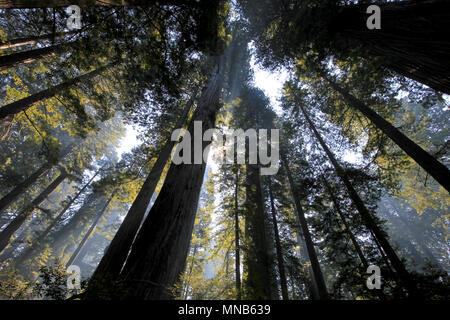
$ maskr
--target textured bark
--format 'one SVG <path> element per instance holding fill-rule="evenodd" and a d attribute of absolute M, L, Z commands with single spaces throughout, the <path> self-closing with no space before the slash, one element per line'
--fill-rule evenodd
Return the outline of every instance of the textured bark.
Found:
<path fill-rule="evenodd" d="M 274 199 L 271 187 L 270 180 L 269 183 L 269 194 L 271 206 L 272 224 L 273 222 L 274 233 L 276 245 L 276 250 L 277 258 L 281 289 L 282 293 L 283 300 L 289 300 L 285 270 L 283 256 L 283 251 L 281 245 L 279 234 L 278 224 L 276 216 L 276 210 L 274 202 Z"/>
<path fill-rule="evenodd" d="M 440 184 L 448 191 L 450 192 L 450 170 L 418 145 L 411 140 L 391 124 L 366 105 L 361 101 L 353 96 L 346 90 L 338 85 L 323 73 L 322 72 L 322 77 L 329 82 L 332 87 L 344 97 L 349 106 L 363 113 L 372 123 L 392 140 L 407 154 Z"/>
<path fill-rule="evenodd" d="M 287 161 L 282 154 L 282 159 L 288 178 L 291 193 L 294 200 L 294 204 L 301 227 L 302 233 L 304 239 L 311 265 L 314 281 L 313 285 L 316 285 L 317 287 L 318 298 L 322 300 L 330 299 L 329 298 L 326 286 L 317 256 L 309 229 L 307 223 L 304 212 L 299 199 L 295 192 L 293 179 Z"/>
<path fill-rule="evenodd" d="M 347 175 L 327 146 L 304 109 L 302 105 L 300 105 L 303 114 L 315 136 L 324 150 L 338 175 L 345 186 L 351 199 L 358 211 L 361 215 L 366 226 L 373 234 L 375 238 L 379 243 L 398 274 L 404 286 L 405 286 L 412 297 L 417 297 L 418 293 L 415 284 L 412 280 L 411 276 L 405 267 L 403 263 L 399 258 L 387 239 L 385 233 L 378 225 L 375 221 L 351 183 Z"/>
<path fill-rule="evenodd" d="M 176 142 L 168 138 L 158 157 L 140 191 L 133 203 L 126 216 L 110 244 L 90 280 L 90 285 L 94 285 L 95 281 L 101 281 L 101 279 L 113 279 L 118 276 L 125 262 L 139 228 L 140 227 L 146 211 L 150 203 L 152 196 L 159 181 L 164 168 L 169 160 L 173 148 Z M 185 123 L 189 113 L 192 108 L 197 93 L 195 89 L 193 96 L 186 104 L 174 128 L 181 128 Z"/>
<path fill-rule="evenodd" d="M 8 245 L 9 241 L 12 236 L 22 225 L 26 220 L 33 212 L 56 188 L 66 179 L 68 175 L 66 172 L 62 172 L 52 183 L 33 200 L 31 204 L 17 215 L 0 234 L 0 252 Z"/>
<path fill-rule="evenodd" d="M 0 212 L 9 206 L 15 200 L 41 177 L 48 173 L 49 170 L 53 167 L 54 163 L 48 162 L 43 165 L 26 179 L 20 183 L 12 190 L 2 198 L 0 200 Z M 71 151 L 72 147 L 73 146 L 69 146 L 61 153 L 60 157 L 63 158 Z"/>
<path fill-rule="evenodd" d="M 39 234 L 38 238 L 34 240 L 32 246 L 24 250 L 15 260 L 15 264 L 18 265 L 20 264 L 30 257 L 35 250 L 42 245 L 42 241 L 44 240 L 57 224 L 61 219 L 62 217 L 71 206 L 87 188 L 95 178 L 101 170 L 98 170 L 89 181 L 89 182 L 84 185 L 78 192 L 64 207 L 56 217 L 52 219 L 52 221 L 43 232 Z"/>
<path fill-rule="evenodd" d="M 185 266 L 197 208 L 199 195 L 206 167 L 206 162 L 201 164 L 184 164 L 176 165 L 172 163 L 160 193 L 143 224 L 134 242 L 128 259 L 121 274 L 129 286 L 129 290 L 125 295 L 132 298 L 148 300 L 155 299 L 173 299 L 173 287 L 180 277 Z M 222 67 L 217 66 L 211 77 L 207 88 L 203 91 L 196 111 L 188 129 L 191 134 L 192 149 L 194 152 L 194 121 L 202 121 L 203 131 L 214 127 L 217 112 L 221 105 L 219 100 L 223 82 Z M 207 146 L 209 142 L 202 142 L 203 149 Z"/>
<path fill-rule="evenodd" d="M 80 252 L 86 244 L 87 241 L 91 235 L 98 223 L 100 219 L 103 215 L 110 203 L 114 196 L 116 192 L 114 191 L 109 197 L 106 203 L 103 208 L 99 211 L 93 222 L 92 222 L 90 227 L 86 233 L 83 237 L 76 249 L 66 264 L 66 267 L 70 266 L 75 260 L 79 254 Z"/>
<path fill-rule="evenodd" d="M 240 273 L 240 238 L 239 215 L 238 199 L 239 181 L 239 172 L 237 169 L 236 176 L 235 188 L 234 197 L 234 213 L 235 225 L 234 223 L 235 231 L 235 282 L 237 294 L 237 300 L 241 300 L 242 298 L 241 276 Z"/>
<path fill-rule="evenodd" d="M 15 52 L 8 55 L 0 56 L 0 71 L 6 70 L 6 69 L 23 65 L 31 63 L 39 59 L 44 58 L 49 56 L 53 56 L 65 50 L 65 45 L 61 44 L 51 46 L 24 51 L 19 52 Z"/>
<path fill-rule="evenodd" d="M 273 292 L 272 287 L 271 266 L 271 262 L 269 254 L 269 247 L 267 239 L 264 206 L 260 181 L 259 165 L 246 165 L 247 170 L 246 175 L 246 214 L 245 218 L 247 245 L 245 255 L 247 275 L 245 283 L 246 291 L 246 299 L 259 300 L 268 300 L 272 299 Z"/>
<path fill-rule="evenodd" d="M 31 95 L 27 97 L 11 103 L 4 106 L 0 108 L 0 120 L 6 118 L 7 116 L 16 114 L 22 111 L 27 109 L 37 103 L 61 93 L 62 91 L 80 83 L 91 79 L 112 67 L 118 63 L 112 63 L 108 65 L 103 67 L 102 67 L 83 75 L 69 80 L 65 82 L 50 88 Z"/>
<path fill-rule="evenodd" d="M 335 40 L 336 47 L 344 52 L 351 48 L 359 50 L 361 54 L 370 59 L 380 59 L 383 65 L 405 76 L 429 86 L 434 89 L 450 95 L 450 29 L 448 25 L 450 18 L 450 2 L 446 0 L 426 0 L 424 1 L 409 1 L 378 4 L 381 9 L 381 29 L 369 30 L 366 26 L 366 21 L 369 16 L 366 11 L 368 5 L 347 6 L 337 10 L 334 18 L 329 23 L 330 37 Z"/>

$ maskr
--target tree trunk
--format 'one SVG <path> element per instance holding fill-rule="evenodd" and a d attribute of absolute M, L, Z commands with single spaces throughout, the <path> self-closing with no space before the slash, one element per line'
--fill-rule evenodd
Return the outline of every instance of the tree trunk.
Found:
<path fill-rule="evenodd" d="M 349 106 L 363 113 L 372 123 L 392 140 L 407 154 L 440 184 L 448 191 L 450 192 L 450 171 L 441 163 L 418 145 L 411 140 L 391 124 L 366 105 L 361 101 L 352 95 L 346 90 L 338 85 L 322 72 L 321 73 L 322 77 L 338 92 L 342 95 L 347 102 Z"/>
<path fill-rule="evenodd" d="M 247 181 L 246 186 L 246 234 L 247 238 L 246 259 L 247 276 L 246 279 L 247 299 L 260 300 L 268 300 L 272 299 L 273 292 L 272 287 L 271 264 L 271 260 L 269 256 L 269 247 L 267 239 L 264 206 L 260 181 L 260 169 L 258 165 L 246 164 L 247 169 L 246 176 Z"/>
<path fill-rule="evenodd" d="M 69 32 L 65 32 L 53 34 L 53 33 L 41 35 L 39 36 L 32 36 L 12 39 L 4 42 L 0 42 L 0 50 L 2 49 L 6 49 L 13 48 L 26 45 L 33 44 L 39 41 L 53 39 L 54 36 L 60 37 L 64 37 L 64 36 L 76 33 L 76 31 L 73 31 Z"/>
<path fill-rule="evenodd" d="M 41 177 L 43 176 L 53 167 L 54 163 L 48 162 L 43 165 L 36 171 L 23 181 L 20 183 L 12 190 L 2 198 L 0 200 L 0 212 L 6 208 L 19 196 L 24 192 Z M 60 158 L 64 158 L 71 150 L 73 146 L 69 146 L 61 153 Z"/>
<path fill-rule="evenodd" d="M 101 170 L 99 169 L 93 176 L 78 192 L 64 207 L 56 217 L 52 219 L 52 221 L 48 227 L 39 235 L 37 239 L 34 240 L 32 246 L 24 250 L 16 260 L 15 258 L 15 264 L 18 265 L 20 264 L 30 257 L 33 252 L 40 246 L 42 245 L 41 241 L 46 238 L 49 233 L 56 225 L 61 219 L 64 214 L 79 197 L 91 183 Z"/>
<path fill-rule="evenodd" d="M 236 177 L 234 197 L 234 213 L 235 225 L 234 223 L 235 231 L 235 282 L 237 294 L 237 300 L 241 300 L 242 298 L 241 276 L 240 273 L 240 238 L 239 215 L 238 201 L 239 179 L 239 168 L 236 172 Z"/>
<path fill-rule="evenodd" d="M 81 241 L 72 255 L 66 264 L 66 268 L 70 266 L 75 260 L 82 249 L 91 235 L 98 223 L 100 219 L 103 215 L 110 203 L 114 196 L 116 192 L 115 190 L 110 196 L 104 206 L 99 212 Z"/>
<path fill-rule="evenodd" d="M 280 240 L 277 220 L 276 217 L 276 210 L 274 202 L 274 199 L 271 187 L 270 180 L 269 181 L 269 194 L 271 206 L 272 224 L 273 222 L 274 233 L 276 245 L 276 250 L 278 266 L 279 271 L 281 288 L 283 300 L 289 300 L 285 270 L 283 257 L 283 253 Z"/>
<path fill-rule="evenodd" d="M 314 280 L 318 291 L 319 299 L 324 300 L 329 299 L 329 298 L 326 286 L 317 256 L 315 251 L 310 232 L 308 228 L 307 223 L 303 209 L 299 200 L 294 190 L 294 184 L 293 180 L 287 161 L 282 154 L 282 161 L 286 171 L 288 178 L 291 193 L 294 200 L 295 209 L 297 213 L 301 228 L 303 237 L 304 238 L 308 254 L 313 272 Z"/>
<path fill-rule="evenodd" d="M 424 1 L 412 1 L 383 3 L 378 4 L 381 9 L 381 29 L 370 30 L 366 26 L 366 22 L 369 16 L 366 12 L 368 4 L 342 7 L 336 11 L 334 19 L 330 19 L 329 25 L 330 35 L 336 42 L 336 48 L 344 52 L 351 48 L 371 60 L 379 58 L 384 66 L 402 75 L 422 83 L 436 90 L 450 94 L 450 29 L 447 24 L 450 19 L 450 2 L 446 0 L 426 0 Z"/>
<path fill-rule="evenodd" d="M 27 97 L 11 103 L 4 106 L 0 108 L 0 120 L 10 115 L 13 115 L 27 109 L 35 104 L 59 94 L 64 90 L 69 88 L 82 82 L 91 79 L 114 66 L 119 63 L 115 62 L 103 67 L 97 69 L 81 76 L 71 79 L 63 83 L 50 88 L 31 95 Z"/>
<path fill-rule="evenodd" d="M 311 129 L 322 147 L 330 160 L 338 175 L 346 187 L 346 188 L 351 199 L 358 211 L 361 215 L 366 226 L 372 232 L 394 267 L 403 283 L 412 297 L 417 297 L 418 292 L 415 284 L 412 280 L 411 276 L 405 267 L 403 263 L 399 258 L 387 239 L 384 231 L 380 229 L 351 183 L 347 175 L 327 146 L 304 109 L 302 105 L 300 105 L 301 110 Z"/>
<path fill-rule="evenodd" d="M 107 249 L 106 253 L 102 258 L 94 273 L 90 279 L 90 285 L 95 286 L 95 281 L 100 281 L 103 283 L 102 279 L 116 279 L 125 263 L 125 262 L 135 238 L 151 200 L 152 196 L 159 181 L 164 168 L 169 160 L 173 148 L 176 142 L 171 140 L 169 136 L 157 159 L 150 172 L 139 193 L 134 201 L 125 218 Z M 185 124 L 189 113 L 192 108 L 197 93 L 196 89 L 192 97 L 186 104 L 183 111 L 175 125 L 176 130 Z"/>
<path fill-rule="evenodd" d="M 64 44 L 58 44 L 52 46 L 41 48 L 33 49 L 25 51 L 16 52 L 6 55 L 0 57 L 0 71 L 2 71 L 10 68 L 24 65 L 46 57 L 53 56 L 57 54 L 62 52 L 66 48 Z"/>
<path fill-rule="evenodd" d="M 40 205 L 67 177 L 69 175 L 64 171 L 43 191 L 33 200 L 30 206 L 29 206 L 17 215 L 0 234 L 0 252 L 8 245 L 9 241 L 12 236 L 21 226 L 31 214 L 32 214 L 36 207 Z"/>
<path fill-rule="evenodd" d="M 206 167 L 206 163 L 202 162 L 201 164 L 182 164 L 176 165 L 172 163 L 160 193 L 143 224 L 134 242 L 128 259 L 121 274 L 126 280 L 130 290 L 127 294 L 136 299 L 144 299 L 144 300 L 173 298 L 173 287 L 180 277 L 185 265 L 194 224 L 198 201 Z M 194 154 L 196 154 L 194 146 L 194 121 L 202 121 L 202 133 L 215 125 L 216 114 L 221 106 L 219 99 L 223 81 L 222 76 L 222 62 L 215 69 L 212 75 L 207 88 L 203 92 L 196 111 L 188 129 L 191 135 L 191 146 Z M 203 142 L 201 153 L 209 142 Z"/>

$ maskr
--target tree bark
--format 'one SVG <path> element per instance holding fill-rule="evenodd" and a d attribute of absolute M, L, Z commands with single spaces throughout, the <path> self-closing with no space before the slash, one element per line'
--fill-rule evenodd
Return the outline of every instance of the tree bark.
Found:
<path fill-rule="evenodd" d="M 280 282 L 283 300 L 289 300 L 285 270 L 283 257 L 283 253 L 280 240 L 279 234 L 278 223 L 276 217 L 276 210 L 270 180 L 269 181 L 269 194 L 271 206 L 272 224 L 273 222 L 274 233 L 276 245 L 276 251 L 277 257 L 278 267 L 280 278 Z"/>
<path fill-rule="evenodd" d="M 264 206 L 260 181 L 259 165 L 246 164 L 246 175 L 246 217 L 245 215 L 247 244 L 246 252 L 246 264 L 247 274 L 245 286 L 247 292 L 246 299 L 261 300 L 269 300 L 273 298 L 272 282 L 271 261 L 269 255 L 269 245 L 267 239 Z"/>
<path fill-rule="evenodd" d="M 124 294 L 134 298 L 147 300 L 156 299 L 173 299 L 173 286 L 179 279 L 185 265 L 194 224 L 200 190 L 202 185 L 206 165 L 202 160 L 202 164 L 182 164 L 176 165 L 172 163 L 160 193 L 142 226 L 134 242 L 128 259 L 121 274 L 127 283 L 130 290 Z M 223 81 L 222 68 L 222 63 L 218 63 L 211 77 L 207 88 L 203 91 L 196 111 L 188 129 L 193 139 L 191 139 L 192 150 L 194 150 L 194 121 L 202 121 L 202 133 L 214 126 L 217 112 L 221 106 L 219 99 Z M 207 146 L 208 142 L 202 142 L 203 149 Z"/>
<path fill-rule="evenodd" d="M 94 273 L 90 279 L 90 285 L 94 287 L 97 280 L 103 283 L 102 279 L 115 279 L 119 274 L 125 262 L 135 238 L 151 200 L 152 196 L 159 181 L 164 168 L 169 160 L 173 148 L 176 142 L 171 140 L 169 136 L 157 159 L 150 172 L 139 193 L 134 201 L 125 218 L 107 249 L 105 254 L 102 258 Z M 197 94 L 197 90 L 195 90 L 192 97 L 186 104 L 175 126 L 176 129 L 182 127 L 185 123 L 189 113 L 192 108 L 195 98 Z"/>
<path fill-rule="evenodd" d="M 349 106 L 363 113 L 372 123 L 392 140 L 407 154 L 420 166 L 448 191 L 450 192 L 450 170 L 418 145 L 411 140 L 391 124 L 366 105 L 361 101 L 352 95 L 346 90 L 338 85 L 322 72 L 320 72 L 322 77 L 331 85 L 333 89 L 340 93 L 345 99 Z"/>
<path fill-rule="evenodd" d="M 0 234 L 0 252 L 8 245 L 9 241 L 12 236 L 20 227 L 33 212 L 37 206 L 39 206 L 59 185 L 67 178 L 68 174 L 64 171 L 43 191 L 33 200 L 30 206 L 29 206 L 17 215 Z"/>
<path fill-rule="evenodd" d="M 351 199 L 358 211 L 361 215 L 366 226 L 371 231 L 391 262 L 398 274 L 402 282 L 412 297 L 416 298 L 418 294 L 415 283 L 413 281 L 410 274 L 406 269 L 403 263 L 399 258 L 387 239 L 384 231 L 380 229 L 351 183 L 347 175 L 327 146 L 304 109 L 302 105 L 299 106 L 305 118 L 314 134 L 327 155 L 341 180 L 344 184 Z"/>
<path fill-rule="evenodd" d="M 27 97 L 11 103 L 4 106 L 0 108 L 0 120 L 6 118 L 7 116 L 16 114 L 44 100 L 52 97 L 62 92 L 62 91 L 80 83 L 91 79 L 109 69 L 119 63 L 115 62 L 103 67 L 97 69 L 81 76 L 71 79 L 65 82 L 50 88 L 31 95 Z"/>
<path fill-rule="evenodd" d="M 294 184 L 292 176 L 286 158 L 281 154 L 283 164 L 285 168 L 288 178 L 290 189 L 294 202 L 295 207 L 300 224 L 302 232 L 303 238 L 304 238 L 313 273 L 315 284 L 317 285 L 317 289 L 319 297 L 318 298 L 322 300 L 327 300 L 329 298 L 326 286 L 314 246 L 310 232 L 308 228 L 307 223 L 303 209 L 299 200 L 294 190 Z"/>
<path fill-rule="evenodd" d="M 235 282 L 237 294 L 237 300 L 241 300 L 242 298 L 241 276 L 240 273 L 240 238 L 239 215 L 238 199 L 239 181 L 239 169 L 237 169 L 236 174 L 234 198 L 234 213 L 235 225 L 234 223 L 235 231 Z"/>

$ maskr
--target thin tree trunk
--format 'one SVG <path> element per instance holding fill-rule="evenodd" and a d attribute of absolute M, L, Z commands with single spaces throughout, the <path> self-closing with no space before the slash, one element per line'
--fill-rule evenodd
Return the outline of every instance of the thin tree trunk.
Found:
<path fill-rule="evenodd" d="M 234 223 L 235 231 L 235 282 L 237 294 L 237 300 L 241 300 L 242 298 L 241 276 L 240 273 L 240 238 L 239 215 L 238 201 L 239 179 L 239 169 L 237 169 L 236 174 L 235 188 L 234 197 L 234 213 L 235 225 Z"/>
<path fill-rule="evenodd" d="M 286 171 L 288 178 L 290 189 L 294 202 L 295 207 L 300 224 L 303 236 L 307 250 L 309 258 L 313 272 L 314 280 L 318 291 L 319 299 L 324 300 L 329 299 L 329 298 L 326 286 L 314 246 L 310 232 L 308 228 L 307 223 L 303 209 L 299 200 L 294 190 L 294 184 L 292 176 L 287 161 L 282 154 L 282 161 Z"/>
<path fill-rule="evenodd" d="M 15 200 L 41 177 L 48 173 L 49 170 L 53 167 L 54 163 L 48 162 L 43 165 L 36 171 L 23 181 L 20 183 L 12 190 L 2 198 L 0 200 L 0 212 L 9 206 Z M 73 146 L 69 146 L 61 153 L 60 158 L 64 158 L 71 150 Z"/>
<path fill-rule="evenodd" d="M 399 258 L 394 250 L 389 243 L 383 230 L 381 230 L 375 221 L 351 183 L 347 175 L 327 146 L 304 109 L 302 105 L 300 105 L 301 110 L 311 129 L 322 147 L 330 160 L 338 175 L 346 187 L 349 195 L 358 211 L 361 215 L 368 229 L 372 232 L 394 267 L 403 283 L 412 297 L 416 297 L 418 293 L 415 284 L 412 280 L 411 276 L 405 267 L 403 263 Z"/>
<path fill-rule="evenodd" d="M 40 205 L 67 177 L 69 175 L 64 171 L 43 191 L 33 200 L 30 206 L 29 206 L 17 215 L 0 234 L 0 253 L 8 244 L 10 239 L 13 235 L 22 225 L 31 214 L 32 214 L 36 207 Z"/>
<path fill-rule="evenodd" d="M 37 103 L 61 93 L 62 91 L 80 83 L 91 79 L 114 66 L 119 63 L 115 62 L 103 67 L 97 69 L 81 76 L 71 79 L 65 82 L 50 88 L 31 95 L 27 97 L 11 103 L 4 106 L 0 108 L 0 120 L 10 115 L 13 115 L 18 113 L 29 108 Z"/>
<path fill-rule="evenodd" d="M 66 264 L 66 267 L 70 266 L 75 260 L 82 249 L 91 235 L 98 223 L 100 219 L 103 215 L 113 198 L 116 192 L 115 190 L 110 196 L 104 206 L 97 215 L 93 222 L 76 249 Z"/>
<path fill-rule="evenodd" d="M 56 225 L 61 219 L 64 214 L 86 189 L 92 182 L 99 173 L 101 169 L 99 169 L 93 176 L 78 192 L 64 207 L 56 217 L 52 219 L 52 221 L 48 227 L 39 235 L 37 239 L 34 240 L 32 246 L 24 250 L 24 251 L 15 261 L 16 265 L 20 264 L 30 257 L 34 250 L 43 244 L 40 242 L 46 238 L 49 233 Z"/>
<path fill-rule="evenodd" d="M 279 271 L 281 288 L 283 300 L 289 300 L 285 270 L 283 257 L 283 253 L 280 240 L 279 233 L 278 225 L 276 217 L 276 210 L 270 180 L 269 181 L 269 194 L 271 206 L 272 224 L 273 222 L 274 233 L 276 245 L 276 250 L 278 266 Z"/>
<path fill-rule="evenodd" d="M 90 285 L 95 286 L 95 281 L 100 281 L 103 283 L 102 279 L 116 279 L 124 265 L 132 245 L 148 207 L 156 187 L 160 179 L 164 168 L 169 160 L 173 148 L 176 142 L 169 138 L 160 152 L 157 159 L 150 172 L 139 193 L 134 201 L 125 218 L 107 249 L 105 253 L 90 280 Z M 196 89 L 192 97 L 186 104 L 183 111 L 175 125 L 176 129 L 182 127 L 186 121 L 189 113 L 192 108 L 197 93 Z"/>
<path fill-rule="evenodd" d="M 406 136 L 391 124 L 366 105 L 361 101 L 352 95 L 346 90 L 337 84 L 322 72 L 321 71 L 321 76 L 331 85 L 333 89 L 340 93 L 345 99 L 349 106 L 363 113 L 372 123 L 392 140 L 407 154 L 440 184 L 448 191 L 450 192 L 450 170 L 418 145 Z"/>
<path fill-rule="evenodd" d="M 200 190 L 202 185 L 206 165 L 202 160 L 202 164 L 184 164 L 176 165 L 172 163 L 160 193 L 143 224 L 134 242 L 128 259 L 121 273 L 130 287 L 130 295 L 136 299 L 165 299 L 174 298 L 172 289 L 182 273 L 185 265 L 194 224 Z M 194 121 L 202 121 L 202 132 L 213 127 L 215 123 L 216 115 L 221 106 L 219 99 L 222 86 L 222 62 L 216 66 L 207 88 L 203 92 L 196 111 L 188 129 L 192 137 L 191 144 L 194 155 L 201 155 L 208 142 L 202 142 L 202 150 L 196 150 L 194 143 Z"/>

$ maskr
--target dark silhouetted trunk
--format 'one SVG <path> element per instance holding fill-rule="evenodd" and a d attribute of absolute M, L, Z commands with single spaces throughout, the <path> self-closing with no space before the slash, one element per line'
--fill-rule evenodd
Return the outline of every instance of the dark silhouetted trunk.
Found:
<path fill-rule="evenodd" d="M 277 258 L 281 289 L 282 293 L 283 300 L 289 300 L 285 270 L 283 257 L 283 253 L 280 240 L 279 233 L 278 224 L 276 216 L 276 210 L 274 202 L 274 199 L 271 187 L 270 180 L 269 181 L 269 194 L 271 206 L 272 224 L 273 222 L 274 233 L 276 246 L 276 250 Z"/>
<path fill-rule="evenodd" d="M 246 299 L 263 300 L 269 300 L 273 298 L 272 282 L 271 261 L 269 254 L 269 245 L 267 240 L 264 207 L 264 200 L 263 202 L 260 180 L 259 165 L 246 164 L 246 208 L 245 224 L 247 243 L 245 255 L 247 275 L 245 283 L 246 293 Z"/>
<path fill-rule="evenodd" d="M 288 178 L 291 193 L 294 200 L 294 203 L 297 214 L 305 243 L 313 272 L 312 272 L 315 284 L 317 287 L 318 298 L 322 300 L 329 299 L 329 298 L 326 286 L 317 256 L 312 239 L 307 223 L 303 209 L 294 188 L 294 184 L 290 169 L 286 159 L 283 155 L 281 155 L 283 164 L 285 168 Z"/>
<path fill-rule="evenodd" d="M 77 31 L 70 31 L 72 32 L 67 32 L 52 34 L 54 33 L 48 34 L 46 34 L 38 36 L 33 36 L 18 38 L 13 39 L 5 41 L 6 42 L 0 42 L 0 49 L 4 49 L 13 48 L 21 46 L 33 44 L 39 41 L 46 40 L 50 40 L 54 38 L 55 37 L 63 37 L 74 33 Z"/>
<path fill-rule="evenodd" d="M 32 185 L 41 177 L 48 173 L 49 170 L 53 167 L 54 163 L 48 162 L 43 165 L 26 179 L 20 183 L 12 190 L 2 198 L 0 200 L 0 212 L 7 207 Z M 60 158 L 64 158 L 71 150 L 73 146 L 69 146 L 61 153 Z"/>
<path fill-rule="evenodd" d="M 411 276 L 405 267 L 403 263 L 399 258 L 387 239 L 385 232 L 381 229 L 375 221 L 351 183 L 347 175 L 327 146 L 304 109 L 302 105 L 300 105 L 301 110 L 311 129 L 327 155 L 341 180 L 345 186 L 350 197 L 353 203 L 361 215 L 366 226 L 373 234 L 375 238 L 379 243 L 382 248 L 395 269 L 404 285 L 412 297 L 417 297 L 418 292 L 417 292 L 415 283 L 412 280 Z"/>
<path fill-rule="evenodd" d="M 235 186 L 234 199 L 234 213 L 235 225 L 234 223 L 235 231 L 235 282 L 237 294 L 237 300 L 241 300 L 242 298 L 241 276 L 240 271 L 240 238 L 239 215 L 238 199 L 239 181 L 239 169 L 237 169 L 236 174 Z"/>
<path fill-rule="evenodd" d="M 176 165 L 172 162 L 163 186 L 156 200 L 135 239 L 130 254 L 121 274 L 125 279 L 130 290 L 124 295 L 129 295 L 136 299 L 150 300 L 155 299 L 169 299 L 174 298 L 173 287 L 179 280 L 181 275 L 184 270 L 197 209 L 199 196 L 207 163 L 201 160 L 201 164 L 183 164 Z M 210 143 L 206 142 L 201 142 L 202 150 L 196 150 L 193 140 L 201 138 L 194 136 L 194 121 L 202 121 L 202 135 L 206 130 L 214 127 L 217 113 L 221 106 L 219 99 L 223 84 L 222 65 L 218 64 L 210 79 L 208 86 L 203 92 L 199 100 L 198 107 L 188 128 L 192 138 L 191 143 L 193 155 L 201 156 L 203 149 Z M 191 155 L 191 161 L 195 158 Z"/>
<path fill-rule="evenodd" d="M 0 234 L 0 252 L 8 245 L 9 241 L 12 236 L 22 225 L 26 220 L 33 212 L 56 188 L 66 179 L 68 175 L 66 172 L 62 172 L 50 185 L 35 198 L 29 206 L 18 214 L 8 225 Z"/>
<path fill-rule="evenodd" d="M 169 136 L 158 157 L 140 191 L 133 203 L 126 216 L 101 260 L 90 280 L 90 285 L 94 286 L 96 281 L 100 281 L 104 284 L 105 279 L 116 279 L 124 265 L 136 235 L 138 231 L 151 200 L 156 187 L 161 177 L 163 170 L 170 158 L 171 153 L 176 142 L 171 140 Z M 197 93 L 196 89 L 193 96 L 186 104 L 175 126 L 176 129 L 181 128 L 185 123 L 192 107 Z"/>
<path fill-rule="evenodd" d="M 391 124 L 366 105 L 361 101 L 353 96 L 346 90 L 338 85 L 323 73 L 321 73 L 323 78 L 329 82 L 332 87 L 342 95 L 350 107 L 360 111 L 362 113 L 379 129 L 391 139 L 407 154 L 430 175 L 450 193 L 450 171 L 441 163 L 418 145 L 411 140 Z"/>
<path fill-rule="evenodd" d="M 371 60 L 379 59 L 382 65 L 402 75 L 422 83 L 436 90 L 450 94 L 450 29 L 447 24 L 450 19 L 450 2 L 446 0 L 435 0 L 413 1 L 396 1 L 388 3 L 379 3 L 381 10 L 381 29 L 369 30 L 366 25 L 366 21 L 369 16 L 366 12 L 368 4 L 364 4 L 353 6 L 346 6 L 336 10 L 333 18 L 329 20 L 330 37 L 334 39 L 335 48 L 347 52 L 351 49 Z"/>
<path fill-rule="evenodd" d="M 112 67 L 118 63 L 113 63 L 106 66 L 97 69 L 93 71 L 78 77 L 74 78 L 63 83 L 50 88 L 31 95 L 27 97 L 11 103 L 4 106 L 0 108 L 0 120 L 10 115 L 13 115 L 27 109 L 35 104 L 44 100 L 52 97 L 71 87 L 80 83 L 91 79 Z"/>
<path fill-rule="evenodd" d="M 77 258 L 78 255 L 85 245 L 98 223 L 100 219 L 103 215 L 113 198 L 116 192 L 115 190 L 109 197 L 107 201 L 103 207 L 98 213 L 91 225 L 74 252 L 66 264 L 66 267 L 70 266 Z"/>

